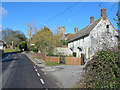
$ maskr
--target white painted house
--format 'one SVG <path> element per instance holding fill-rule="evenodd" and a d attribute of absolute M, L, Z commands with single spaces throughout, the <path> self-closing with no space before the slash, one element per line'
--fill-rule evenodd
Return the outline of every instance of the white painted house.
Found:
<path fill-rule="evenodd" d="M 68 42 L 69 54 L 73 54 L 73 52 L 76 52 L 77 57 L 81 57 L 81 53 L 82 53 L 87 57 L 85 58 L 90 58 L 92 56 L 99 50 L 101 50 L 107 47 L 107 48 L 111 48 L 116 47 L 118 43 L 117 39 L 118 33 L 114 27 L 108 19 L 107 20 L 106 13 L 106 9 L 103 7 L 101 10 L 101 18 L 97 19 L 99 20 L 94 21 L 94 17 L 90 17 L 90 24 L 76 33 Z"/>
<path fill-rule="evenodd" d="M 3 50 L 4 46 L 4 44 L 2 40 L 0 40 L 0 50 Z"/>

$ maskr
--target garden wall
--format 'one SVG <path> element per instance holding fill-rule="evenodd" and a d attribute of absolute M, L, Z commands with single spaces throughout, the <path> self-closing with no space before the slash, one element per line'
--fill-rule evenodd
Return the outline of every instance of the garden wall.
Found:
<path fill-rule="evenodd" d="M 41 53 L 37 53 L 31 52 L 30 54 L 34 56 L 39 57 L 47 62 L 53 62 L 60 63 L 60 57 L 50 56 L 46 56 L 46 55 Z M 68 65 L 81 65 L 81 58 L 79 57 L 65 57 L 65 64 Z"/>
<path fill-rule="evenodd" d="M 79 57 L 65 57 L 65 64 L 70 65 L 81 65 L 81 58 Z"/>

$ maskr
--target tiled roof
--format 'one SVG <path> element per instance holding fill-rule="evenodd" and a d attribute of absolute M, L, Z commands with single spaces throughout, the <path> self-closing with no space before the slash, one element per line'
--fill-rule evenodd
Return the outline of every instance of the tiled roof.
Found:
<path fill-rule="evenodd" d="M 93 29 L 99 22 L 101 19 L 100 17 L 99 19 L 90 24 L 76 33 L 70 40 L 67 41 L 70 42 L 71 42 L 78 39 L 87 35 L 89 35 L 89 34 Z"/>

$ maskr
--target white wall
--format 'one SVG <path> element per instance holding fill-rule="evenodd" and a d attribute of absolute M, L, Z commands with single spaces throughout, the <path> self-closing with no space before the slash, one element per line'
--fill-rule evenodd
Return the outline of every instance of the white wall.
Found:
<path fill-rule="evenodd" d="M 90 36 L 86 36 L 85 38 L 82 38 L 72 42 L 68 43 L 68 48 L 71 49 L 69 48 L 74 47 L 72 52 L 70 49 L 69 54 L 73 54 L 73 52 L 76 52 L 77 53 L 77 57 L 81 57 L 81 53 L 84 53 L 86 56 L 87 59 L 89 55 L 88 54 L 88 48 L 90 48 L 91 44 Z M 84 49 L 81 51 L 76 47 L 79 47 L 80 46 Z"/>
<path fill-rule="evenodd" d="M 107 18 L 106 20 L 101 19 L 100 21 L 91 32 L 90 35 L 92 44 L 91 45 L 92 49 L 91 50 L 92 55 L 93 55 L 99 50 L 101 50 L 105 48 L 110 48 L 110 49 L 114 47 L 115 46 L 117 46 L 117 37 L 114 36 L 119 34 L 117 32 L 116 30 L 115 30 Z M 108 34 L 107 31 L 106 25 L 109 25 L 109 30 L 108 28 L 109 32 Z"/>

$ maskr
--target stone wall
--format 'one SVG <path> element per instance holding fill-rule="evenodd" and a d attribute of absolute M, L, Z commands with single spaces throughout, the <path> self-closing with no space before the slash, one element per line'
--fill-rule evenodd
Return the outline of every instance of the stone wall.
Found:
<path fill-rule="evenodd" d="M 56 55 L 69 55 L 69 49 L 66 47 L 55 47 L 54 52 L 53 54 Z"/>

